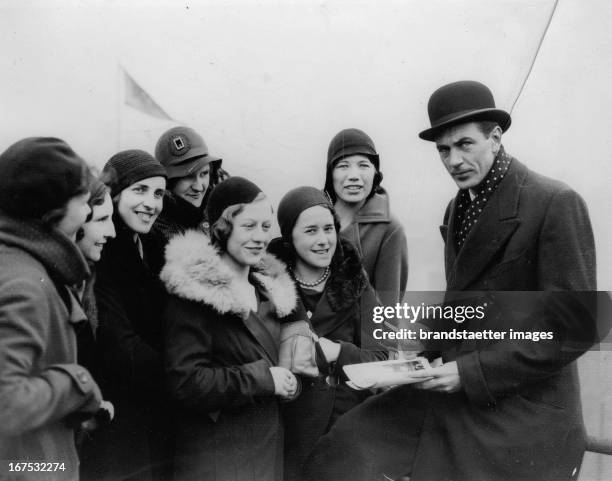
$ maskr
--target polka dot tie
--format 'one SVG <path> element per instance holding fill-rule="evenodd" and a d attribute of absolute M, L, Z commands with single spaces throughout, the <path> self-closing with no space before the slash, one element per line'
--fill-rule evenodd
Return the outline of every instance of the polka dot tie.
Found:
<path fill-rule="evenodd" d="M 457 208 L 455 239 L 457 250 L 458 252 L 464 243 L 469 233 L 477 222 L 487 203 L 508 171 L 512 158 L 506 154 L 502 146 L 499 151 L 490 170 L 484 179 L 475 189 L 476 196 L 471 201 L 468 189 L 460 191 Z"/>

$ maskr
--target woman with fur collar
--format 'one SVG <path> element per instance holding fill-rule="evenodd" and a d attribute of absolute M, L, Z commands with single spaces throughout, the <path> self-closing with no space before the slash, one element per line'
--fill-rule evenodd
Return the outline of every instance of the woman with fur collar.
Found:
<path fill-rule="evenodd" d="M 328 150 L 325 190 L 332 200 L 341 225 L 341 235 L 355 245 L 362 259 L 363 266 L 371 284 L 383 304 L 393 306 L 402 300 L 407 283 L 408 273 L 408 261 L 407 242 L 403 227 L 390 211 L 388 194 L 380 185 L 382 178 L 379 155 L 371 138 L 364 132 L 358 129 L 350 128 L 341 131 L 331 141 Z"/>
<path fill-rule="evenodd" d="M 291 397 L 296 393 L 297 382 L 292 372 L 277 366 L 280 329 L 279 320 L 292 312 L 296 302 L 295 288 L 283 264 L 266 253 L 272 219 L 271 207 L 257 186 L 246 179 L 234 176 L 218 185 L 211 195 L 206 209 L 211 223 L 211 240 L 200 231 L 189 231 L 170 240 L 166 250 L 166 263 L 161 273 L 161 278 L 170 294 L 165 314 L 167 329 L 165 353 L 167 385 L 177 405 L 177 439 L 175 465 L 175 480 L 282 481 L 282 428 L 277 397 Z"/>
<path fill-rule="evenodd" d="M 367 341 L 373 329 L 370 325 L 372 308 L 377 304 L 376 296 L 369 283 L 355 248 L 349 242 L 338 238 L 339 226 L 332 206 L 324 193 L 312 187 L 301 187 L 288 192 L 279 203 L 278 216 L 282 237 L 272 242 L 269 251 L 288 264 L 299 295 L 295 316 L 300 319 L 309 319 L 311 327 L 318 338 L 320 348 L 317 360 L 320 374 L 317 378 L 300 377 L 302 389 L 298 397 L 284 405 L 285 437 L 285 479 L 289 481 L 299 480 L 305 462 L 317 439 L 325 434 L 338 417 L 365 399 L 370 391 L 355 391 L 346 386 L 342 367 L 347 364 L 381 360 L 387 357 L 381 346 L 370 345 Z M 373 350 L 365 349 L 366 344 Z"/>

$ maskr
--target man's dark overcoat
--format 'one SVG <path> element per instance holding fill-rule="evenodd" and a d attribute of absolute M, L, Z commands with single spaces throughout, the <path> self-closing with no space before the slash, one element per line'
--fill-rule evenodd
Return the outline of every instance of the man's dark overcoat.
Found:
<path fill-rule="evenodd" d="M 453 394 L 419 391 L 405 385 L 370 399 L 346 415 L 318 445 L 314 454 L 312 479 L 358 480 L 393 479 L 410 472 L 412 480 L 549 480 L 570 479 L 577 475 L 585 445 L 585 439 L 576 369 L 573 361 L 583 350 L 564 352 L 559 342 L 525 342 L 511 346 L 493 341 L 464 341 L 442 351 L 444 362 L 456 360 L 463 389 Z M 473 330 L 508 330 L 512 328 L 554 332 L 556 339 L 591 336 L 595 324 L 590 312 L 573 292 L 596 290 L 594 241 L 587 209 L 581 197 L 566 185 L 534 173 L 514 159 L 505 177 L 491 197 L 459 253 L 455 249 L 454 237 L 456 197 L 448 206 L 441 231 L 445 241 L 447 291 L 479 290 L 488 291 L 547 291 L 532 312 L 515 324 L 512 316 L 486 316 L 481 323 L 467 327 Z"/>

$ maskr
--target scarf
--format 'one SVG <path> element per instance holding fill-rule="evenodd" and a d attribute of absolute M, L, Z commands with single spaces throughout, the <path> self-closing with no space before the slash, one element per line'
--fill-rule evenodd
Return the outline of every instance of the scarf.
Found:
<path fill-rule="evenodd" d="M 502 145 L 500 148 L 489 171 L 481 183 L 474 190 L 476 194 L 473 200 L 470 198 L 469 189 L 461 190 L 458 197 L 456 218 L 455 241 L 458 252 L 464 243 L 470 232 L 476 223 L 483 210 L 507 172 L 512 159 L 505 151 Z"/>

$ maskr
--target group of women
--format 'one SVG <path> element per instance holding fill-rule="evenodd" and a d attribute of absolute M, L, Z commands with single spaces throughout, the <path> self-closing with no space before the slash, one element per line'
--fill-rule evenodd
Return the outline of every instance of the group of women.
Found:
<path fill-rule="evenodd" d="M 362 316 L 378 300 L 391 304 L 400 300 L 407 281 L 407 251 L 404 231 L 389 211 L 389 199 L 382 186 L 379 156 L 371 139 L 359 129 L 343 129 L 329 144 L 325 188 L 299 187 L 286 193 L 275 212 L 282 237 L 271 240 L 274 209 L 259 187 L 243 177 L 227 175 L 197 132 L 178 126 L 160 137 L 153 156 L 141 150 L 119 151 L 106 164 L 98 180 L 83 170 L 82 185 L 89 185 L 89 193 L 77 192 L 88 204 L 89 215 L 70 232 L 62 229 L 63 219 L 47 225 L 59 238 L 71 237 L 89 268 L 73 283 L 64 281 L 89 320 L 74 326 L 79 344 L 77 365 L 87 368 L 111 406 L 96 392 L 93 413 L 103 406 L 115 419 L 93 432 L 80 427 L 81 478 L 86 479 L 260 480 L 299 480 L 314 445 L 340 416 L 372 394 L 368 391 L 353 391 L 344 384 L 343 365 L 387 358 L 387 352 L 362 347 Z M 317 344 L 317 376 L 304 376 L 279 365 L 279 339 L 284 324 L 305 319 Z"/>

